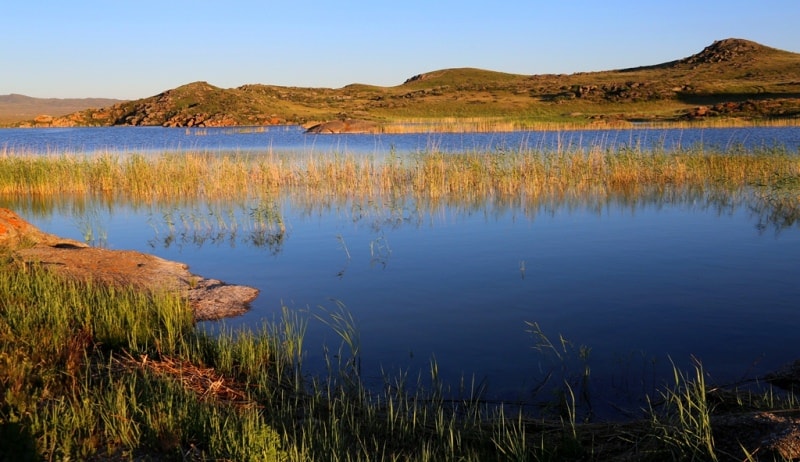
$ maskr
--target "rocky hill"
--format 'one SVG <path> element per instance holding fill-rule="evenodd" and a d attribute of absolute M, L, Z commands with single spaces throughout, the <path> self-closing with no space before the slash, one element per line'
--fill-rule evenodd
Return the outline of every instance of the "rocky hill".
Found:
<path fill-rule="evenodd" d="M 610 121 L 667 121 L 708 118 L 769 119 L 800 119 L 800 54 L 776 49 L 743 39 L 725 39 L 713 43 L 695 55 L 666 63 L 619 70 L 556 75 L 519 75 L 476 69 L 447 69 L 415 75 L 394 88 L 354 84 L 338 89 L 286 87 L 256 84 L 224 90 L 204 82 L 195 82 L 140 100 L 119 103 L 99 109 L 88 109 L 50 120 L 30 120 L 26 126 L 129 125 L 154 125 L 184 127 L 283 124 L 304 124 L 319 121 L 360 119 L 379 123 L 414 120 L 481 118 L 552 122 L 591 123 Z"/>

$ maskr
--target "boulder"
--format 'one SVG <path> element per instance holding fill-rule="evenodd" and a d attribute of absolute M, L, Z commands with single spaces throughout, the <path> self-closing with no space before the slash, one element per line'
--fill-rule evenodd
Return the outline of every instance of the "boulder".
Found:
<path fill-rule="evenodd" d="M 306 130 L 306 133 L 329 134 L 352 133 L 377 133 L 381 130 L 377 123 L 369 121 L 354 119 L 345 119 L 343 120 L 336 120 L 317 124 L 310 127 Z"/>
<path fill-rule="evenodd" d="M 192 274 L 187 265 L 136 251 L 93 248 L 83 243 L 43 232 L 21 218 L 11 210 L 0 208 L 0 247 L 9 251 L 14 259 L 30 264 L 38 264 L 49 270 L 76 280 L 87 281 L 154 292 L 163 291 L 178 293 L 188 301 L 194 310 L 196 320 L 210 320 L 242 314 L 249 309 L 249 303 L 260 293 L 256 288 L 227 284 L 221 281 Z"/>

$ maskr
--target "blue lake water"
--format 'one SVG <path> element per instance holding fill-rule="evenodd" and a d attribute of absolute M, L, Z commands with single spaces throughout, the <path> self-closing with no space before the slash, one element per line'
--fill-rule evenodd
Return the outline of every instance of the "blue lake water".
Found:
<path fill-rule="evenodd" d="M 114 248 L 140 250 L 189 264 L 193 273 L 259 288 L 262 292 L 246 315 L 225 321 L 226 326 L 259 326 L 263 319 L 278 319 L 283 306 L 310 313 L 305 364 L 310 371 L 323 369 L 324 346 L 336 351 L 340 341 L 328 326 L 314 318 L 343 304 L 356 320 L 361 338 L 363 375 L 377 387 L 383 374 L 405 370 L 414 378 L 434 357 L 443 378 L 456 386 L 461 376 L 486 385 L 489 399 L 528 400 L 549 371 L 556 370 L 568 379 L 583 372 L 579 346 L 590 347 L 591 386 L 601 398 L 640 396 L 671 375 L 671 362 L 687 368 L 693 356 L 702 361 L 711 382 L 726 383 L 759 375 L 800 357 L 796 339 L 800 324 L 800 225 L 770 221 L 769 211 L 750 191 L 724 199 L 683 192 L 674 194 L 597 200 L 593 198 L 531 204 L 455 203 L 425 210 L 405 201 L 392 210 L 345 201 L 311 205 L 288 195 L 274 198 L 286 227 L 278 239 L 266 239 L 248 224 L 248 214 L 255 204 L 197 204 L 169 211 L 152 205 L 76 206 L 68 203 L 36 208 L 25 201 L 0 198 L 0 206 L 10 207 L 45 231 Z M 159 150 L 188 147 L 185 138 L 198 141 L 191 149 L 252 150 L 276 149 L 319 153 L 350 152 L 380 155 L 390 150 L 413 152 L 434 145 L 443 150 L 504 149 L 524 144 L 543 145 L 562 135 L 583 146 L 643 144 L 642 139 L 661 147 L 700 143 L 763 146 L 780 145 L 795 153 L 800 145 L 800 129 L 738 129 L 689 131 L 522 133 L 503 134 L 314 136 L 307 138 L 296 128 L 269 129 L 263 132 L 224 135 L 233 138 L 214 147 L 211 135 L 188 135 L 182 128 L 0 130 L 0 146 L 39 152 L 92 150 Z M 541 343 L 531 331 L 534 322 L 557 345 L 567 370 L 560 369 L 561 362 L 535 348 Z M 562 349 L 559 334 L 573 344 Z"/>
<path fill-rule="evenodd" d="M 183 150 L 218 151 L 263 151 L 268 150 L 323 154 L 333 153 L 368 154 L 380 155 L 393 150 L 399 153 L 415 152 L 435 149 L 443 151 L 484 151 L 530 149 L 559 149 L 600 147 L 605 149 L 632 148 L 661 148 L 669 150 L 699 146 L 726 149 L 733 146 L 756 147 L 787 146 L 796 150 L 800 143 L 800 127 L 727 128 L 715 129 L 642 129 L 523 132 L 496 133 L 430 134 L 345 134 L 333 136 L 327 135 L 305 134 L 301 127 L 294 126 L 282 127 L 205 128 L 120 127 L 80 128 L 0 129 L 0 149 L 47 153 L 109 151 L 153 151 L 157 152 Z"/>

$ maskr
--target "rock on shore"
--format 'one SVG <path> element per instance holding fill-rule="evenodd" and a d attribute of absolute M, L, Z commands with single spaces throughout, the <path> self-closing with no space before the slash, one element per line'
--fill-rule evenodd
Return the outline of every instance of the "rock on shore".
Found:
<path fill-rule="evenodd" d="M 165 290 L 179 293 L 188 300 L 194 311 L 196 320 L 210 320 L 242 314 L 248 310 L 250 302 L 258 295 L 259 291 L 251 287 L 230 284 L 192 274 L 186 264 L 163 259 L 156 256 L 135 251 L 94 248 L 81 242 L 45 233 L 21 218 L 11 210 L 0 208 L 0 248 L 6 248 L 14 258 L 30 264 L 37 263 L 50 270 L 71 278 L 151 291 Z"/>
<path fill-rule="evenodd" d="M 310 127 L 305 131 L 308 133 L 328 134 L 351 133 L 379 133 L 379 126 L 377 123 L 369 121 L 353 119 L 346 119 L 344 120 L 336 120 L 317 124 Z"/>

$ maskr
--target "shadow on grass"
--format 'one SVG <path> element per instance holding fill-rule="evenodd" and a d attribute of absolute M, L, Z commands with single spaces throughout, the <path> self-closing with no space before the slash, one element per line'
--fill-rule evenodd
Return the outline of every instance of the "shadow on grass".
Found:
<path fill-rule="evenodd" d="M 35 461 L 42 460 L 42 456 L 38 452 L 34 438 L 24 426 L 16 422 L 0 422 L 0 462 L 12 462 Z"/>

